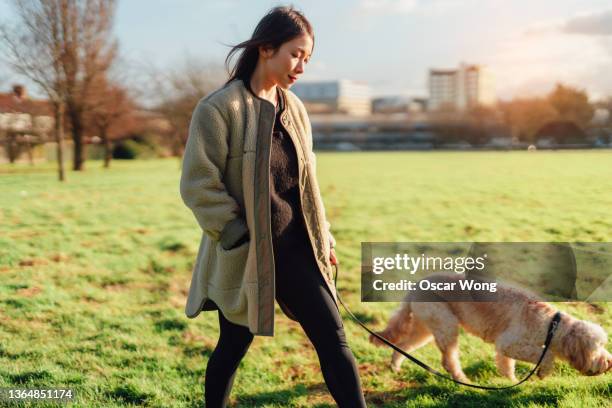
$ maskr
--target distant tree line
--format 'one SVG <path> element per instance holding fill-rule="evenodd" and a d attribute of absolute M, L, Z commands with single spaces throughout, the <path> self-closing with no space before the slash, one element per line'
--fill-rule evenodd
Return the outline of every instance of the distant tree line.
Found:
<path fill-rule="evenodd" d="M 606 101 L 591 103 L 585 91 L 558 83 L 551 92 L 543 97 L 521 98 L 500 102 L 494 107 L 477 106 L 462 115 L 452 112 L 442 112 L 434 114 L 433 125 L 436 136 L 436 145 L 463 142 L 467 142 L 473 145 L 482 145 L 488 143 L 495 135 L 510 137 L 516 142 L 535 143 L 544 138 L 559 144 L 567 143 L 584 144 L 593 143 L 593 134 L 609 143 L 609 136 L 612 131 L 612 97 Z M 607 114 L 596 121 L 595 113 L 598 108 Z"/>

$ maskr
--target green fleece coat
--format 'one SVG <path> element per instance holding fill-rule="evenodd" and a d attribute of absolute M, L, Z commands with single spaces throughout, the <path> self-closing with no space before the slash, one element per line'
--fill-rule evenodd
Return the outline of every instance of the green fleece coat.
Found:
<path fill-rule="evenodd" d="M 215 310 L 215 303 L 229 321 L 248 327 L 253 335 L 274 336 L 275 280 L 270 213 L 270 153 L 275 113 L 273 104 L 254 96 L 240 80 L 234 80 L 201 100 L 194 110 L 183 160 L 180 190 L 183 201 L 193 212 L 203 232 L 194 268 L 185 311 L 187 317 L 194 318 L 203 310 Z M 316 177 L 310 122 L 303 104 L 292 92 L 281 89 L 287 106 L 280 118 L 293 141 L 298 158 L 300 195 L 305 223 L 319 269 L 337 305 L 337 296 L 332 277 L 332 267 L 329 260 L 330 249 L 335 243 L 330 233 Z M 248 231 L 249 241 L 232 249 L 224 250 L 229 247 Z M 281 302 L 280 307 L 291 319 L 296 319 Z"/>

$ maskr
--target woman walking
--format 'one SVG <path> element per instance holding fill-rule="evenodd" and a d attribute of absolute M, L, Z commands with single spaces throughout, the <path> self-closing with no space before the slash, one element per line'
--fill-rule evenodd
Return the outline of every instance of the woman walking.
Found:
<path fill-rule="evenodd" d="M 203 231 L 186 307 L 187 316 L 194 319 L 201 311 L 217 310 L 220 328 L 219 341 L 208 362 L 205 381 L 205 400 L 207 408 L 226 407 L 236 370 L 255 335 L 274 336 L 274 299 L 289 318 L 298 321 L 316 350 L 326 385 L 339 407 L 366 407 L 354 357 L 347 344 L 332 277 L 332 263 L 336 262 L 333 247 L 335 243 L 330 233 L 316 177 L 310 122 L 302 103 L 289 89 L 301 76 L 311 56 L 314 44 L 314 34 L 310 23 L 301 13 L 289 7 L 276 7 L 264 16 L 255 29 L 252 38 L 234 47 L 226 59 L 227 64 L 235 54 L 240 54 L 226 84 L 199 102 L 193 114 L 184 157 L 181 181 L 181 194 L 185 203 L 193 212 Z"/>

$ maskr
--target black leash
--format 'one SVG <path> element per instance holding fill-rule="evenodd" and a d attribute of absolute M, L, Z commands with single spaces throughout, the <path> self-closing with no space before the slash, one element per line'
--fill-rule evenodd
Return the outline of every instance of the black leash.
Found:
<path fill-rule="evenodd" d="M 336 272 L 334 279 L 334 283 L 336 288 L 337 298 L 343 306 L 348 314 L 361 326 L 367 331 L 387 345 L 430 373 L 462 385 L 474 388 L 488 390 L 502 390 L 515 387 L 527 381 L 536 371 L 543 360 L 552 340 L 561 318 L 561 312 L 559 311 L 554 315 L 549 325 L 547 335 L 542 353 L 538 361 L 535 366 L 527 376 L 517 383 L 509 386 L 500 387 L 484 386 L 467 383 L 454 379 L 432 368 L 404 351 L 393 343 L 371 330 L 354 315 L 343 302 L 337 290 L 337 285 L 338 265 L 334 265 Z"/>

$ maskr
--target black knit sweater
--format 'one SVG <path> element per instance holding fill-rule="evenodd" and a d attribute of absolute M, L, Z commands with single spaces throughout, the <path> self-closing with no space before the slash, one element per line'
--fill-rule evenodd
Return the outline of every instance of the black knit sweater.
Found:
<path fill-rule="evenodd" d="M 273 130 L 270 157 L 270 193 L 271 215 L 271 228 L 276 275 L 279 286 L 290 284 L 292 274 L 301 273 L 312 273 L 317 270 L 316 275 L 320 275 L 308 234 L 305 224 L 300 201 L 298 159 L 294 144 L 286 129 L 281 122 L 281 117 L 286 105 L 281 92 L 279 90 L 277 111 Z"/>
<path fill-rule="evenodd" d="M 295 249 L 298 240 L 304 240 L 304 230 L 302 210 L 300 202 L 298 160 L 293 142 L 280 120 L 281 115 L 284 109 L 284 103 L 281 96 L 272 136 L 270 167 L 270 190 L 272 235 L 275 252 Z"/>

